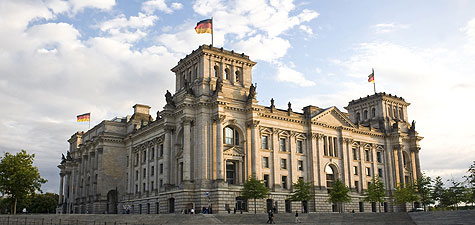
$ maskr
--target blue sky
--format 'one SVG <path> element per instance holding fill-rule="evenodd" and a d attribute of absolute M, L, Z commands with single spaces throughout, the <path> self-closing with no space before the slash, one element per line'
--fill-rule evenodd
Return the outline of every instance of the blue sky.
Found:
<path fill-rule="evenodd" d="M 461 178 L 475 157 L 475 121 L 470 117 L 475 108 L 472 103 L 475 95 L 475 2 L 467 0 L 441 1 L 361 1 L 201 0 L 192 1 L 168 0 L 70 0 L 18 0 L 0 2 L 0 124 L 0 151 L 14 152 L 24 149 L 36 154 L 36 162 L 42 175 L 50 181 L 43 188 L 48 191 L 58 192 L 58 165 L 61 156 L 68 148 L 67 140 L 75 131 L 87 129 L 87 124 L 76 124 L 75 115 L 91 111 L 93 125 L 105 119 L 131 114 L 133 104 L 138 103 L 151 105 L 153 114 L 164 106 L 166 89 L 174 91 L 174 77 L 170 70 L 179 60 L 202 44 L 210 44 L 210 34 L 197 35 L 193 29 L 197 22 L 213 16 L 215 28 L 215 46 L 246 53 L 257 63 L 253 71 L 253 81 L 258 83 L 258 99 L 261 105 L 269 105 L 269 99 L 274 97 L 277 107 L 286 108 L 289 101 L 295 111 L 311 104 L 321 107 L 337 106 L 342 112 L 349 101 L 373 93 L 373 86 L 367 82 L 367 76 L 374 67 L 377 90 L 402 96 L 411 103 L 408 114 L 410 120 L 416 120 L 418 133 L 426 138 L 421 142 L 421 165 L 428 175 Z"/>

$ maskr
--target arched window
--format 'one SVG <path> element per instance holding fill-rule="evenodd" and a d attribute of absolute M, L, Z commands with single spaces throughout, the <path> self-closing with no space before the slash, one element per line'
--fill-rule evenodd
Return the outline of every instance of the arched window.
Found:
<path fill-rule="evenodd" d="M 230 76 L 229 78 L 230 71 L 229 68 L 226 68 L 225 71 L 225 79 L 228 80 L 229 80 Z"/>
<path fill-rule="evenodd" d="M 388 106 L 388 116 L 391 117 L 392 117 L 391 111 L 391 107 Z"/>
<path fill-rule="evenodd" d="M 368 111 L 366 110 L 365 109 L 363 114 L 364 120 L 368 119 Z"/>
<path fill-rule="evenodd" d="M 224 128 L 224 143 L 230 145 L 239 145 L 239 133 L 233 128 L 228 126 Z"/>
<path fill-rule="evenodd" d="M 403 164 L 404 166 L 408 166 L 408 161 L 409 159 L 406 152 L 403 152 L 402 156 L 403 154 Z"/>
<path fill-rule="evenodd" d="M 375 108 L 372 108 L 372 116 L 373 118 L 376 117 L 376 112 Z"/>
<path fill-rule="evenodd" d="M 356 120 L 357 122 L 361 121 L 361 117 L 359 112 L 357 112 L 356 115 Z"/>
<path fill-rule="evenodd" d="M 214 66 L 214 77 L 219 77 L 219 67 L 218 66 Z"/>
<path fill-rule="evenodd" d="M 235 73 L 235 82 L 239 83 L 240 81 L 240 73 L 241 72 L 237 71 Z"/>
<path fill-rule="evenodd" d="M 396 118 L 398 117 L 397 108 L 398 107 L 394 107 L 393 115 L 395 119 Z"/>
<path fill-rule="evenodd" d="M 325 169 L 326 176 L 327 188 L 331 188 L 336 180 L 337 176 L 337 172 L 335 168 L 332 167 L 334 166 L 328 165 L 327 165 Z"/>
<path fill-rule="evenodd" d="M 399 108 L 399 118 L 402 120 L 404 120 L 403 111 L 403 109 L 401 108 Z"/>

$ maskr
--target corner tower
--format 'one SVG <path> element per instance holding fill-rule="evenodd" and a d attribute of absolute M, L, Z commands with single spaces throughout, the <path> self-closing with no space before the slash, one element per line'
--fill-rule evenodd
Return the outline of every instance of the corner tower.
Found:
<path fill-rule="evenodd" d="M 179 61 L 178 65 L 170 70 L 175 73 L 176 79 L 176 89 L 175 94 L 179 96 L 183 93 L 191 93 L 196 97 L 204 96 L 209 97 L 214 95 L 218 91 L 233 94 L 229 96 L 237 99 L 246 98 L 245 94 L 249 89 L 252 83 L 252 68 L 256 63 L 250 60 L 248 56 L 243 53 L 241 54 L 208 45 L 203 45 Z"/>

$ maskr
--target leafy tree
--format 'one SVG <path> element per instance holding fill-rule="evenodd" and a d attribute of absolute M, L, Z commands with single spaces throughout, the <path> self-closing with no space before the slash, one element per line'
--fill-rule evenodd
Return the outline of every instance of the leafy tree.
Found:
<path fill-rule="evenodd" d="M 7 152 L 0 161 L 0 192 L 4 195 L 8 195 L 13 201 L 13 213 L 16 214 L 17 203 L 26 200 L 27 196 L 32 194 L 36 191 L 41 191 L 41 185 L 48 180 L 41 178 L 37 167 L 33 165 L 35 154 L 27 154 L 26 150 L 21 150 L 20 152 L 14 155 Z"/>
<path fill-rule="evenodd" d="M 475 203 L 475 161 L 473 161 L 473 163 L 468 170 L 469 175 L 464 176 L 466 182 L 468 186 L 466 190 L 465 189 L 464 200 L 468 204 L 470 204 L 471 203 L 473 207 L 473 203 Z"/>
<path fill-rule="evenodd" d="M 256 199 L 262 199 L 266 197 L 270 194 L 270 190 L 264 185 L 263 181 L 259 180 L 258 180 L 253 176 L 251 176 L 244 184 L 242 189 L 241 192 L 241 196 L 246 199 L 254 199 L 254 203 L 255 215 L 257 211 L 256 203 Z"/>
<path fill-rule="evenodd" d="M 425 211 L 427 205 L 430 204 L 434 203 L 434 201 L 431 196 L 432 190 L 432 180 L 430 177 L 426 176 L 423 174 L 421 174 L 417 181 L 417 193 L 420 201 L 423 205 Z"/>
<path fill-rule="evenodd" d="M 464 189 L 466 189 L 462 186 L 461 182 L 458 182 L 453 179 L 449 179 L 451 180 L 447 180 L 451 183 L 451 185 L 447 190 L 444 197 L 447 198 L 451 198 L 449 199 L 444 199 L 445 203 L 452 203 L 448 205 L 455 205 L 456 208 L 458 208 L 458 204 L 462 201 L 464 193 Z"/>
<path fill-rule="evenodd" d="M 337 179 L 334 183 L 331 190 L 330 189 L 329 197 L 328 201 L 335 204 L 343 206 L 342 205 L 346 202 L 350 202 L 351 200 L 351 198 L 348 193 L 350 191 L 348 187 L 343 184 L 341 180 Z M 340 207 L 340 212 L 342 212 L 342 207 Z"/>
<path fill-rule="evenodd" d="M 379 208 L 379 212 L 381 212 L 381 208 L 380 207 L 381 205 L 384 201 L 385 194 L 386 192 L 384 186 L 384 185 L 379 179 L 373 178 L 371 183 L 368 184 L 368 188 L 365 192 L 366 196 L 364 199 L 364 201 L 371 202 L 378 202 Z"/>
<path fill-rule="evenodd" d="M 295 183 L 293 183 L 293 192 L 289 198 L 287 198 L 291 201 L 307 201 L 311 199 L 312 197 L 311 192 L 312 186 L 311 182 L 306 182 L 302 180 L 304 179 L 297 179 L 299 180 Z"/>
<path fill-rule="evenodd" d="M 443 193 L 440 198 L 440 205 L 443 207 L 449 207 L 456 204 L 455 197 L 455 193 L 449 189 L 444 189 Z"/>
<path fill-rule="evenodd" d="M 416 201 L 417 201 L 417 195 L 413 185 L 411 184 L 407 184 L 405 187 L 397 186 L 396 190 L 394 191 L 394 195 L 396 203 L 402 205 L 408 203 L 412 203 Z"/>
<path fill-rule="evenodd" d="M 312 186 L 310 182 L 306 182 L 301 179 L 300 179 L 295 183 L 293 183 L 293 192 L 291 196 L 288 199 L 292 201 L 307 201 L 311 199 L 312 198 L 311 194 L 311 190 Z"/>
<path fill-rule="evenodd" d="M 445 190 L 443 186 L 442 178 L 439 176 L 438 175 L 435 179 L 433 188 L 431 194 L 432 199 L 435 201 L 439 201 L 439 205 L 440 203 L 440 201 L 443 195 Z"/>
<path fill-rule="evenodd" d="M 29 212 L 34 213 L 54 213 L 58 202 L 59 196 L 58 194 L 54 193 L 36 194 L 36 193 L 31 196 L 30 204 L 27 208 Z"/>
<path fill-rule="evenodd" d="M 473 188 L 467 187 L 464 190 L 463 196 L 463 200 L 468 206 L 468 204 L 472 204 L 472 207 L 475 202 L 475 193 Z"/>

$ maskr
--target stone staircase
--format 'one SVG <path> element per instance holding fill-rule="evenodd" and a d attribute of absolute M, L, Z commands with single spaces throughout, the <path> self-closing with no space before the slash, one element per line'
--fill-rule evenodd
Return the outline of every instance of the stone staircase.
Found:
<path fill-rule="evenodd" d="M 423 212 L 413 212 L 409 213 L 409 217 L 419 225 L 475 225 L 475 210 L 460 210 L 458 211 L 445 211 Z"/>

